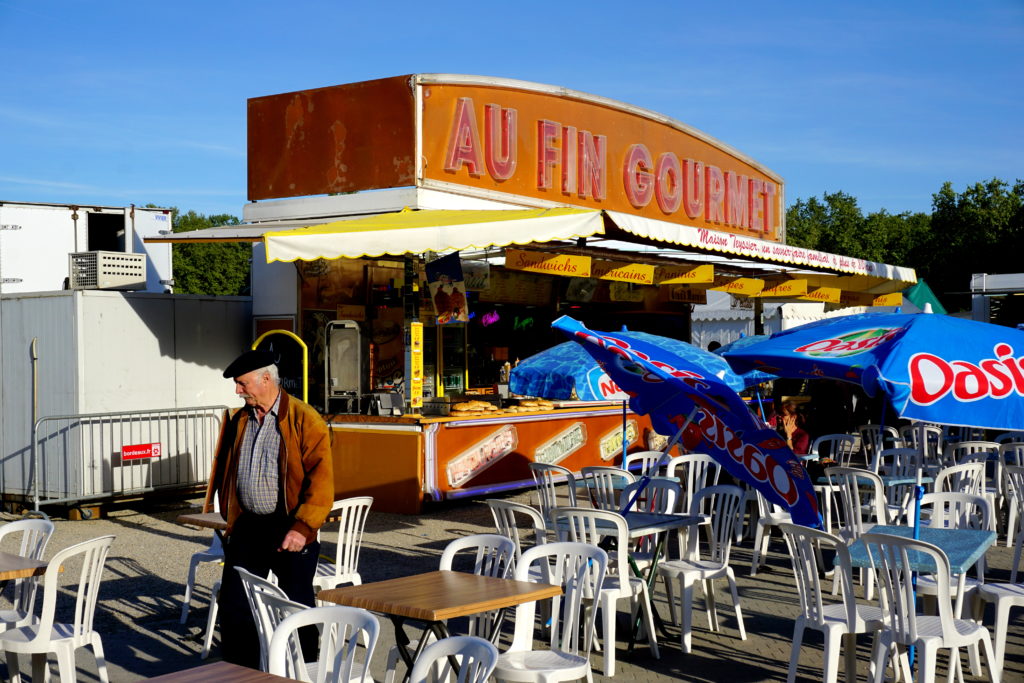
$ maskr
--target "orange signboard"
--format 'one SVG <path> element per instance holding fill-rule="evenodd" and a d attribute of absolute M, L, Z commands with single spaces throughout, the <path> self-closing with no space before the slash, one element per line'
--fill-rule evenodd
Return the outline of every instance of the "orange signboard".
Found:
<path fill-rule="evenodd" d="M 555 87 L 493 78 L 437 75 L 413 75 L 250 99 L 249 104 L 249 199 L 255 200 L 414 185 L 532 205 L 567 205 L 610 210 L 778 242 L 784 214 L 782 179 L 756 162 L 699 131 L 661 115 L 607 99 Z"/>

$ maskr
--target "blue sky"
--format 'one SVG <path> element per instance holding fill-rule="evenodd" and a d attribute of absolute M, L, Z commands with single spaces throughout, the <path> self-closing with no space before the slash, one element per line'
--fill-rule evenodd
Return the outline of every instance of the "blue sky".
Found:
<path fill-rule="evenodd" d="M 246 98 L 409 73 L 461 73 L 513 78 L 567 87 L 654 110 L 697 128 L 733 146 L 785 178 L 787 202 L 841 190 L 856 197 L 864 211 L 930 211 L 931 196 L 947 180 L 958 190 L 995 176 L 1008 181 L 1024 177 L 1024 4 L 1021 0 L 808 2 L 533 2 L 287 2 L 183 0 L 172 2 L 0 0 L 0 200 L 117 205 L 149 203 L 240 216 L 245 200 Z"/>

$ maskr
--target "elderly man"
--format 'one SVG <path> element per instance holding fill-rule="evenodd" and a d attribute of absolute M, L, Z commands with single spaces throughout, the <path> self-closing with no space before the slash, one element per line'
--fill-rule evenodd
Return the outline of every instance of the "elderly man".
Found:
<path fill-rule="evenodd" d="M 224 377 L 234 379 L 236 392 L 245 402 L 245 408 L 238 411 L 226 422 L 217 454 L 213 482 L 227 525 L 225 533 L 225 562 L 220 594 L 221 641 L 224 660 L 258 669 L 260 650 L 257 631 L 236 567 L 240 567 L 265 578 L 273 571 L 279 585 L 291 600 L 314 606 L 313 582 L 320 549 L 317 532 L 332 507 L 334 497 L 332 459 L 329 430 L 322 417 L 311 407 L 280 389 L 277 368 L 270 352 L 246 351 L 225 370 Z M 315 652 L 315 630 L 311 646 Z"/>

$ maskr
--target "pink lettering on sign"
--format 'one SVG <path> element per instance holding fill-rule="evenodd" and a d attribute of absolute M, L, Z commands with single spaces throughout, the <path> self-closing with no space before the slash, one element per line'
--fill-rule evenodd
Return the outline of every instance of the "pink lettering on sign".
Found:
<path fill-rule="evenodd" d="M 633 144 L 627 152 L 623 172 L 623 179 L 626 195 L 631 205 L 635 208 L 641 208 L 645 206 L 651 201 L 654 190 L 654 178 L 652 172 L 653 161 L 646 146 L 642 144 Z"/>
<path fill-rule="evenodd" d="M 462 166 L 466 167 L 470 175 L 479 176 L 483 170 L 480 155 L 481 148 L 478 129 L 472 99 L 463 97 L 458 100 L 449 139 L 444 168 L 449 172 L 457 172 Z"/>
<path fill-rule="evenodd" d="M 157 458 L 161 456 L 162 450 L 161 442 L 152 443 L 122 446 L 121 454 L 122 460 L 130 460 L 150 458 Z"/>
<path fill-rule="evenodd" d="M 489 173 L 495 180 L 502 181 L 511 178 L 517 166 L 516 146 L 517 140 L 517 110 L 512 108 L 503 108 L 496 104 L 487 104 L 485 108 L 486 165 Z"/>
<path fill-rule="evenodd" d="M 923 406 L 931 405 L 950 394 L 958 402 L 972 402 L 985 398 L 1002 399 L 1013 393 L 1024 396 L 1024 357 L 1014 357 L 1014 350 L 1008 343 L 996 344 L 993 350 L 995 358 L 984 359 L 976 363 L 957 360 L 949 361 L 929 353 L 914 354 L 908 362 L 911 385 L 910 401 Z"/>

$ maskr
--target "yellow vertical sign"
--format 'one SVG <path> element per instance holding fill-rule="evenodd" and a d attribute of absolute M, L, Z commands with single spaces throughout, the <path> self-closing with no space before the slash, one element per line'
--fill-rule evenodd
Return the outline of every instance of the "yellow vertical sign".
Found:
<path fill-rule="evenodd" d="M 423 402 L 423 323 L 413 322 L 410 325 L 410 377 L 411 381 L 410 392 L 410 407 L 415 408 L 422 408 Z"/>

